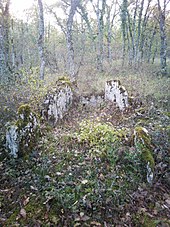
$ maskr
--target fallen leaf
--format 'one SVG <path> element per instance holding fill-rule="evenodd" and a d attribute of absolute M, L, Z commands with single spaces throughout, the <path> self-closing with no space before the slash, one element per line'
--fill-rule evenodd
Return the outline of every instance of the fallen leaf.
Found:
<path fill-rule="evenodd" d="M 145 208 L 140 208 L 139 211 L 140 213 L 144 213 L 148 210 Z"/>
<path fill-rule="evenodd" d="M 87 221 L 91 218 L 86 215 L 84 215 L 81 219 L 81 220 L 86 222 Z"/>
<path fill-rule="evenodd" d="M 81 223 L 76 223 L 74 226 L 74 227 L 81 226 Z"/>
<path fill-rule="evenodd" d="M 88 180 L 82 180 L 82 182 L 80 183 L 84 184 L 88 183 Z"/>
<path fill-rule="evenodd" d="M 26 217 L 26 211 L 23 207 L 20 211 L 20 215 L 25 219 Z"/>
<path fill-rule="evenodd" d="M 158 214 L 158 212 L 155 208 L 155 210 L 153 210 L 153 214 L 156 215 Z"/>
<path fill-rule="evenodd" d="M 80 212 L 80 217 L 83 217 L 84 215 L 84 213 L 82 212 Z"/>
<path fill-rule="evenodd" d="M 165 201 L 169 206 L 170 204 L 170 199 L 168 199 L 166 200 Z"/>
<path fill-rule="evenodd" d="M 47 220 L 49 216 L 48 217 L 48 212 L 46 212 L 44 218 L 46 220 Z"/>
<path fill-rule="evenodd" d="M 100 181 L 101 180 L 104 180 L 105 178 L 103 174 L 101 173 L 99 176 Z"/>
<path fill-rule="evenodd" d="M 90 224 L 94 226 L 100 226 L 98 227 L 102 226 L 99 222 L 92 221 Z"/>
<path fill-rule="evenodd" d="M 27 197 L 23 202 L 24 207 L 25 206 L 29 203 L 29 199 L 31 198 Z"/>
<path fill-rule="evenodd" d="M 60 221 L 59 220 L 57 217 L 53 216 L 52 218 L 52 222 L 55 224 L 56 224 Z"/>
<path fill-rule="evenodd" d="M 31 189 L 35 191 L 39 191 L 38 190 L 36 187 L 32 186 L 30 186 Z"/>

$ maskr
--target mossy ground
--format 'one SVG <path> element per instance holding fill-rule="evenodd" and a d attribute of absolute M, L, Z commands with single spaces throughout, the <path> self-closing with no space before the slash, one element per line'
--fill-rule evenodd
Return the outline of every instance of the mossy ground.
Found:
<path fill-rule="evenodd" d="M 138 154 L 137 149 L 131 139 L 135 126 L 139 127 L 146 127 L 150 135 L 149 142 L 156 144 L 154 149 L 158 148 L 164 151 L 166 156 L 168 150 L 166 129 L 163 130 L 164 125 L 167 125 L 168 118 L 163 115 L 158 115 L 153 111 L 152 119 L 149 122 L 143 121 L 140 126 L 142 115 L 139 120 L 135 111 L 120 114 L 119 110 L 109 103 L 96 108 L 88 107 L 84 107 L 75 103 L 76 111 L 74 106 L 62 121 L 58 123 L 57 127 L 53 129 L 45 128 L 43 132 L 43 136 L 38 145 L 27 160 L 20 159 L 13 161 L 7 160 L 1 163 L 1 182 L 0 201 L 2 214 L 0 220 L 3 226 L 103 226 L 107 224 L 109 226 L 124 226 L 124 224 L 131 226 L 148 226 L 161 226 L 160 223 L 166 223 L 169 217 L 169 191 L 165 181 L 160 180 L 161 170 L 159 169 L 155 174 L 157 178 L 153 185 L 149 186 L 146 181 L 146 177 L 142 170 L 141 159 Z M 162 122 L 163 133 L 155 130 L 156 125 Z M 142 117 L 147 118 L 152 113 L 147 109 Z M 155 165 L 159 164 L 155 154 Z M 160 161 L 166 162 L 163 155 Z M 159 141 L 164 139 L 162 146 Z M 164 135 L 163 139 L 160 137 Z"/>
<path fill-rule="evenodd" d="M 129 108 L 126 113 L 122 114 L 111 104 L 102 104 L 99 108 L 84 107 L 75 103 L 72 109 L 58 125 L 55 129 L 43 125 L 42 137 L 38 144 L 29 155 L 28 159 L 8 160 L 3 157 L 0 166 L 0 225 L 5 226 L 123 226 L 168 226 L 170 218 L 170 195 L 168 179 L 169 153 L 168 133 L 169 129 L 169 105 L 167 101 L 169 96 L 169 79 L 154 75 L 148 67 L 141 66 L 138 70 L 130 68 L 123 68 L 117 61 L 102 74 L 91 68 L 86 67 L 82 68 L 78 80 L 79 93 L 93 94 L 103 92 L 106 80 L 118 79 L 126 88 L 131 96 L 135 97 L 131 100 L 133 108 Z M 31 103 L 35 112 L 40 107 L 36 104 L 42 100 L 47 91 L 56 85 L 52 82 L 57 80 L 58 75 L 53 74 L 42 84 L 37 83 L 33 74 L 24 83 L 24 80 L 14 86 L 1 87 L 0 107 L 0 125 L 3 130 L 6 121 L 15 119 L 17 108 L 23 103 Z M 131 136 L 135 127 L 145 127 L 148 131 L 151 138 L 151 148 L 155 164 L 154 173 L 154 181 L 151 186 L 146 183 L 146 175 L 142 171 L 141 161 Z M 114 132 L 119 132 L 120 136 L 116 135 L 116 143 L 110 140 L 110 126 Z M 93 127 L 82 128 L 80 122 L 92 122 Z M 4 140 L 3 133 L 0 129 L 0 145 Z M 137 108 L 136 104 L 143 102 L 143 107 Z M 99 130 L 100 134 L 91 132 Z M 85 139 L 79 138 L 80 133 Z M 69 83 L 66 77 L 64 82 Z M 0 152 L 4 149 L 0 147 Z"/>

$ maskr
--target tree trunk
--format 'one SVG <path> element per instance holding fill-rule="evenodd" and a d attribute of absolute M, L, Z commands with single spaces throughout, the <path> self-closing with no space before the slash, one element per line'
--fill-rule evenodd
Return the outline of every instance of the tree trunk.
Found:
<path fill-rule="evenodd" d="M 105 12 L 106 4 L 106 0 L 97 0 L 97 4 L 95 5 L 93 1 L 94 0 L 90 0 L 92 4 L 94 11 L 96 15 L 97 21 L 97 50 L 96 48 L 97 56 L 97 68 L 101 73 L 103 70 L 103 43 L 104 23 L 104 19 L 103 19 Z"/>
<path fill-rule="evenodd" d="M 150 9 L 149 11 L 150 5 L 150 4 L 152 1 L 153 0 L 148 0 L 148 2 L 145 12 L 143 20 L 141 27 L 141 34 L 140 43 L 139 50 L 141 53 L 141 60 L 143 59 L 144 55 L 144 46 L 145 40 L 147 36 L 147 34 L 146 29 L 149 17 L 151 13 Z"/>
<path fill-rule="evenodd" d="M 139 46 L 141 39 L 141 30 L 142 16 L 144 5 L 144 0 L 142 0 L 141 3 L 139 14 L 138 23 L 137 31 L 137 35 L 135 49 L 135 60 L 134 58 L 135 62 L 135 66 L 138 61 L 139 64 L 139 60 L 142 58 L 138 55 L 141 55 Z"/>
<path fill-rule="evenodd" d="M 103 28 L 104 24 L 103 20 L 104 8 L 105 8 L 104 3 L 105 5 L 104 1 L 106 0 L 102 0 L 102 9 L 99 8 L 99 1 L 101 0 L 98 0 L 97 11 L 96 10 L 97 20 L 98 35 L 97 38 L 98 38 L 97 41 L 97 68 L 101 73 L 103 70 Z"/>
<path fill-rule="evenodd" d="M 112 50 L 111 46 L 112 38 L 112 31 L 114 20 L 116 16 L 116 10 L 117 0 L 115 2 L 114 0 L 111 2 L 111 6 L 109 6 L 106 4 L 107 15 L 106 20 L 107 35 L 106 39 L 107 37 L 107 57 L 109 64 L 111 64 L 112 56 Z M 114 9 L 113 14 L 111 13 L 112 11 L 114 5 Z"/>
<path fill-rule="evenodd" d="M 76 81 L 76 74 L 74 58 L 74 52 L 73 39 L 72 35 L 73 19 L 80 0 L 71 0 L 71 5 L 67 22 L 66 38 L 67 42 L 67 68 L 68 74 L 70 77 L 72 82 Z"/>
<path fill-rule="evenodd" d="M 7 0 L 4 8 L 2 4 L 0 4 L 1 15 L 0 13 L 0 80 L 2 81 L 6 81 L 6 79 L 8 80 L 10 66 L 9 59 L 9 28 L 10 24 L 9 17 L 9 10 L 10 0 Z"/>
<path fill-rule="evenodd" d="M 161 70 L 161 72 L 163 76 L 167 75 L 167 67 L 166 58 L 167 44 L 166 39 L 165 22 L 165 16 L 166 4 L 166 0 L 164 0 L 164 8 L 162 9 L 160 4 L 160 0 L 158 0 L 158 4 L 159 18 L 160 35 L 161 42 L 160 51 Z"/>
<path fill-rule="evenodd" d="M 152 33 L 152 37 L 151 35 L 149 46 L 148 49 L 148 57 L 147 62 L 149 63 L 151 59 L 151 57 L 153 53 L 152 52 L 152 48 L 154 41 L 154 40 L 156 33 L 157 28 L 157 24 L 156 24 Z"/>
<path fill-rule="evenodd" d="M 44 54 L 44 20 L 43 9 L 43 5 L 42 0 L 38 0 L 39 14 L 39 32 L 38 45 L 39 49 L 40 65 L 40 79 L 43 80 L 44 80 L 45 63 Z"/>
<path fill-rule="evenodd" d="M 126 42 L 127 28 L 126 30 L 127 26 L 127 3 L 128 5 L 127 0 L 123 0 L 123 2 L 121 8 L 121 19 L 122 35 L 123 40 L 122 51 L 122 66 L 124 65 L 126 52 Z"/>
<path fill-rule="evenodd" d="M 79 3 L 78 7 L 80 10 L 80 12 L 78 12 L 86 23 L 88 28 L 89 33 L 91 41 L 91 51 L 92 49 L 95 53 L 96 51 L 96 46 L 94 41 L 93 32 L 90 22 L 88 17 L 88 13 L 84 7 L 80 4 Z"/>

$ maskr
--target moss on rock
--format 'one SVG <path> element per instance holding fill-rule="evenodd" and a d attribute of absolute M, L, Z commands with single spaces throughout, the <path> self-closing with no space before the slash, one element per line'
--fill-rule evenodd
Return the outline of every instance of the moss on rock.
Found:
<path fill-rule="evenodd" d="M 72 83 L 70 79 L 68 76 L 60 76 L 56 81 L 56 86 L 54 88 L 56 94 L 56 91 L 60 91 L 62 88 L 69 87 L 73 93 L 74 87 L 73 81 Z"/>
<path fill-rule="evenodd" d="M 145 165 L 147 170 L 147 180 L 150 184 L 152 182 L 153 178 L 153 174 L 155 163 L 152 152 L 152 147 L 151 138 L 147 130 L 143 127 L 139 127 L 141 126 L 137 127 L 136 127 L 134 131 L 134 143 L 137 149 L 141 154 L 141 159 Z"/>
<path fill-rule="evenodd" d="M 143 160 L 150 163 L 150 167 L 152 168 L 153 171 L 155 163 L 154 160 L 152 153 L 152 146 L 151 139 L 150 135 L 149 135 L 147 130 L 143 127 L 139 127 L 141 126 L 137 127 L 136 127 L 134 131 L 134 138 L 136 147 L 142 152 L 141 155 Z"/>
<path fill-rule="evenodd" d="M 39 136 L 40 131 L 39 129 L 39 125 L 36 114 L 35 113 L 31 111 L 31 107 L 27 104 L 23 104 L 25 105 L 21 105 L 18 109 L 18 120 L 10 124 L 9 128 L 7 129 L 6 142 L 7 149 L 10 150 L 10 154 L 15 157 L 19 157 L 27 155 L 31 152 L 37 141 Z"/>

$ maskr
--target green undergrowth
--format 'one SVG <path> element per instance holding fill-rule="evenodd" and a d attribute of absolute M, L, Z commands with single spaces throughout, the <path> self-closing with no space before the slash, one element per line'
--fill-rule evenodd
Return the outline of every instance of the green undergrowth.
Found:
<path fill-rule="evenodd" d="M 30 172 L 26 177 L 23 170 L 22 177 L 27 189 L 28 183 L 33 186 L 40 198 L 35 204 L 33 198 L 24 208 L 27 215 L 26 219 L 21 217 L 17 219 L 20 210 L 16 210 L 7 220 L 7 224 L 11 223 L 14 218 L 18 224 L 32 223 L 31 220 L 35 219 L 47 224 L 49 222 L 58 225 L 65 222 L 71 226 L 77 224 L 81 225 L 86 223 L 90 225 L 94 221 L 103 224 L 103 218 L 109 222 L 114 224 L 114 219 L 120 213 L 116 211 L 116 207 L 125 205 L 129 200 L 128 192 L 137 189 L 137 185 L 141 183 L 140 158 L 134 149 L 122 144 L 125 136 L 125 131 L 117 130 L 111 125 L 98 122 L 83 121 L 79 126 L 76 133 L 68 135 L 77 146 L 73 149 L 69 149 L 69 139 L 65 147 L 60 146 L 63 142 L 66 143 L 65 136 L 56 137 L 50 133 L 39 146 L 40 151 L 44 150 L 42 154 L 35 162 L 34 156 L 29 158 L 33 163 L 29 166 Z M 47 217 L 47 222 L 44 218 L 45 213 Z M 31 176 L 30 181 L 27 177 Z"/>
<path fill-rule="evenodd" d="M 89 119 L 83 112 L 83 120 L 77 119 L 79 115 L 75 115 L 71 114 L 71 120 L 67 119 L 57 126 L 55 130 L 47 127 L 43 132 L 43 136 L 27 160 L 22 160 L 22 163 L 15 163 L 9 168 L 6 163 L 4 167 L 5 176 L 1 178 L 1 182 L 4 188 L 17 188 L 18 183 L 24 192 L 24 197 L 29 198 L 28 203 L 24 205 L 23 199 L 19 201 L 13 196 L 13 192 L 6 197 L 7 203 L 13 198 L 12 202 L 17 204 L 15 211 L 13 207 L 6 209 L 7 217 L 3 224 L 5 226 L 11 226 L 15 224 L 21 226 L 93 226 L 116 225 L 124 226 L 125 222 L 128 226 L 148 226 L 155 226 L 160 223 L 161 212 L 156 216 L 152 211 L 156 206 L 157 201 L 162 195 L 154 200 L 154 194 L 152 198 L 153 207 L 147 207 L 153 218 L 146 214 L 138 215 L 138 208 L 147 206 L 147 200 L 143 202 L 144 198 L 151 200 L 151 195 L 148 197 L 149 190 L 153 191 L 156 189 L 146 182 L 146 163 L 149 161 L 156 179 L 160 185 L 160 180 L 165 174 L 168 163 L 168 117 L 166 113 L 164 116 L 160 110 L 148 108 L 139 109 L 128 115 L 122 117 L 121 124 L 113 124 L 112 118 L 116 118 L 116 114 L 111 110 L 109 111 L 105 106 L 96 113 L 107 111 L 107 114 L 102 113 L 106 118 L 94 115 L 93 120 L 91 117 L 94 113 L 88 113 Z M 26 211 L 26 217 L 22 217 L 20 213 L 22 208 Z M 136 193 L 137 189 L 141 194 Z M 163 163 L 161 167 L 157 165 Z M 145 191 L 141 191 L 144 187 Z M 88 109 L 87 112 L 92 110 Z M 132 210 L 135 209 L 136 213 Z"/>
<path fill-rule="evenodd" d="M 34 170 L 39 179 L 36 186 L 41 190 L 42 196 L 47 202 L 50 207 L 50 212 L 60 214 L 56 221 L 60 222 L 63 216 L 70 213 L 73 215 L 69 219 L 69 224 L 82 223 L 89 223 L 93 221 L 101 221 L 102 217 L 107 218 L 111 223 L 113 220 L 113 216 L 116 215 L 115 207 L 124 205 L 125 203 L 129 201 L 128 192 L 137 189 L 137 185 L 142 183 L 141 158 L 134 148 L 131 148 L 122 144 L 125 136 L 125 131 L 115 130 L 113 126 L 97 122 L 83 121 L 79 126 L 78 132 L 71 135 L 65 135 L 57 138 L 49 134 L 49 136 L 42 145 L 46 155 L 45 160 L 43 165 L 36 166 Z M 75 149 L 69 149 L 70 143 L 70 139 L 72 143 L 76 144 Z M 69 143 L 64 146 L 59 150 L 61 143 Z M 112 213 L 112 220 L 108 219 Z M 105 211 L 100 209 L 104 206 Z"/>
<path fill-rule="evenodd" d="M 111 225 L 118 223 L 123 226 L 127 222 L 129 226 L 144 226 L 147 222 L 152 226 L 162 215 L 161 210 L 156 217 L 149 219 L 148 216 L 142 221 L 142 215 L 138 214 L 138 202 L 142 208 L 146 206 L 147 200 L 140 204 L 146 197 L 150 202 L 150 197 L 146 195 L 149 190 L 154 190 L 153 186 L 148 184 L 146 178 L 146 165 L 149 160 L 156 181 L 162 179 L 167 183 L 165 174 L 167 171 L 169 159 L 168 152 L 168 116 L 156 109 L 141 111 L 137 110 L 134 117 L 131 115 L 124 116 L 125 122 L 122 121 L 122 125 L 115 125 L 111 122 L 113 111 L 108 112 L 108 109 L 103 109 L 96 113 L 107 111 L 107 119 L 100 116 L 92 118 L 93 113 L 89 113 L 88 117 L 83 113 L 83 120 L 77 119 L 77 115 L 71 114 L 71 119 L 57 125 L 55 130 L 48 126 L 42 131 L 43 135 L 38 144 L 29 155 L 28 159 L 22 159 L 11 161 L 8 160 L 0 165 L 1 175 L 0 182 L 2 186 L 0 197 L 0 201 L 3 205 L 1 208 L 6 215 L 2 226 L 13 226 L 11 225 L 30 226 L 38 225 L 47 226 L 93 226 L 97 223 L 103 226 L 105 222 Z M 148 210 L 152 213 L 152 209 L 156 209 L 156 204 L 159 197 L 155 199 L 153 194 L 151 209 L 148 205 Z M 137 200 L 134 202 L 135 193 L 138 189 L 142 193 L 137 196 Z M 21 208 L 25 210 L 26 217 L 22 216 Z M 136 213 L 131 211 L 132 207 L 136 209 Z M 147 192 L 143 192 L 141 188 L 145 188 Z M 28 203 L 22 202 L 29 198 Z M 145 197 L 143 199 L 139 199 L 141 195 Z M 23 190 L 18 192 L 18 187 Z M 131 204 L 131 209 L 127 206 Z M 158 164 L 163 166 L 159 168 Z M 130 218 L 130 225 L 128 222 Z"/>
<path fill-rule="evenodd" d="M 148 215 L 144 213 L 140 214 L 133 215 L 134 226 L 150 227 L 165 226 L 169 226 L 170 223 L 169 220 L 164 220 L 160 219 L 162 218 L 158 219 L 151 217 Z"/>
<path fill-rule="evenodd" d="M 95 156 L 96 155 L 101 153 L 101 155 L 106 155 L 107 151 L 112 148 L 113 149 L 121 143 L 121 141 L 125 135 L 126 134 L 125 131 L 121 130 L 117 130 L 110 124 L 111 125 L 104 123 L 98 122 L 94 122 L 89 120 L 85 120 L 79 124 L 79 128 L 78 132 L 74 134 L 74 137 L 77 139 L 78 143 L 83 144 L 90 149 L 88 150 L 91 151 L 96 152 Z"/>

